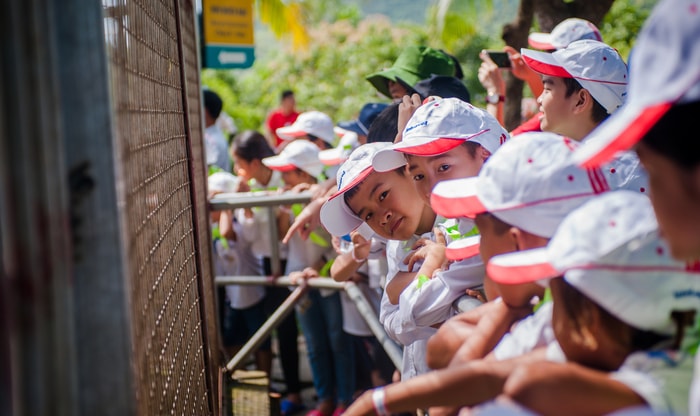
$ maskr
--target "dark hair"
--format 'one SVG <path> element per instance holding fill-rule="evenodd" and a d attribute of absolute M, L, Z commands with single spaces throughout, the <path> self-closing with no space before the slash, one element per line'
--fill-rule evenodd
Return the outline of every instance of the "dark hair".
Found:
<path fill-rule="evenodd" d="M 344 192 L 343 197 L 345 204 L 349 207 L 349 200 L 355 196 L 359 191 L 360 187 L 364 184 L 365 180 L 363 180 L 351 188 Z M 405 166 L 400 167 L 395 169 L 391 171 L 401 176 L 404 176 L 406 171 Z M 357 215 L 357 213 L 354 214 Z"/>
<path fill-rule="evenodd" d="M 398 133 L 398 109 L 399 103 L 392 103 L 378 114 L 370 126 L 367 135 L 367 143 L 382 142 L 393 142 Z"/>
<path fill-rule="evenodd" d="M 488 211 L 483 213 L 477 214 L 478 217 L 489 217 L 493 225 L 493 229 L 495 234 L 499 236 L 503 235 L 511 229 L 512 225 L 503 221 Z"/>
<path fill-rule="evenodd" d="M 606 119 L 610 115 L 606 109 L 591 95 L 593 99 L 592 118 L 595 123 L 600 123 Z M 566 92 L 565 97 L 568 98 L 574 93 L 579 91 L 583 88 L 577 80 L 573 78 L 562 78 L 566 87 Z"/>
<path fill-rule="evenodd" d="M 280 100 L 284 100 L 289 97 L 292 96 L 294 96 L 294 91 L 290 90 L 283 90 L 280 96 Z"/>
<path fill-rule="evenodd" d="M 260 133 L 254 130 L 246 130 L 236 135 L 233 140 L 232 147 L 232 153 L 238 157 L 249 162 L 256 159 L 261 159 L 275 155 L 274 151 L 271 147 L 266 138 Z"/>
<path fill-rule="evenodd" d="M 446 55 L 453 61 L 455 69 L 454 76 L 456 78 L 460 80 L 464 80 L 464 73 L 461 65 L 459 61 L 456 56 L 452 55 L 441 49 L 440 51 L 444 53 Z"/>
<path fill-rule="evenodd" d="M 223 105 L 222 101 L 218 94 L 213 91 L 207 89 L 203 91 L 204 108 L 213 119 L 217 119 L 221 112 Z"/>
<path fill-rule="evenodd" d="M 476 158 L 476 153 L 479 148 L 483 146 L 482 145 L 478 143 L 472 141 L 466 140 L 468 141 L 464 141 L 463 146 L 466 147 L 468 153 L 472 158 Z"/>
<path fill-rule="evenodd" d="M 558 287 L 561 299 L 556 299 L 562 306 L 568 318 L 572 323 L 579 336 L 591 325 L 594 312 L 597 309 L 601 324 L 609 334 L 614 334 L 619 345 L 632 351 L 647 350 L 664 341 L 671 339 L 671 337 L 633 327 L 614 316 L 563 279 L 557 279 L 562 283 Z"/>
<path fill-rule="evenodd" d="M 696 119 L 700 113 L 700 100 L 688 103 L 677 104 L 670 108 L 666 114 L 642 137 L 642 141 L 654 151 L 668 158 L 684 169 L 689 170 L 700 166 L 700 142 L 688 135 L 697 129 Z"/>

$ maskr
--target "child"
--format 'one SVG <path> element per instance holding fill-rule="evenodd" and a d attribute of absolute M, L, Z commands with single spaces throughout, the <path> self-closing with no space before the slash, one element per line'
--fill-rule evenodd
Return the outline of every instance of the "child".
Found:
<path fill-rule="evenodd" d="M 609 182 L 615 175 L 606 169 L 584 170 L 576 167 L 571 158 L 578 144 L 572 140 L 550 133 L 538 132 L 515 136 L 487 161 L 477 177 L 440 182 L 433 191 L 431 202 L 436 212 L 449 217 L 474 217 L 481 234 L 479 250 L 485 264 L 494 255 L 546 245 L 565 216 L 593 196 L 618 188 Z M 461 362 L 485 356 L 509 329 L 515 320 L 532 311 L 530 302 L 533 297 L 543 298 L 544 290 L 537 285 L 506 286 L 495 284 L 493 288 L 500 301 L 482 306 L 482 310 L 461 315 L 447 322 L 429 343 L 428 356 L 430 362 L 437 367 L 445 367 L 450 361 Z M 495 351 L 496 358 L 503 359 L 547 343 L 549 321 L 545 316 L 550 305 L 544 305 L 541 309 L 518 334 L 504 339 Z M 489 316 L 482 321 L 481 316 Z"/>
<path fill-rule="evenodd" d="M 348 234 L 365 222 L 379 236 L 391 241 L 387 245 L 387 280 L 401 272 L 414 276 L 416 272 L 408 272 L 403 260 L 406 254 L 404 243 L 409 249 L 422 236 L 430 238 L 436 217 L 430 208 L 421 201 L 410 178 L 405 175 L 402 169 L 386 172 L 377 172 L 372 168 L 371 159 L 378 151 L 387 147 L 389 143 L 369 143 L 358 147 L 341 167 L 337 175 L 338 191 L 330 197 L 321 210 L 321 222 L 332 235 L 341 236 Z M 428 370 L 424 360 L 426 339 L 436 331 L 430 327 L 435 321 L 425 325 L 418 322 L 411 323 L 414 327 L 408 327 L 402 337 L 394 333 L 388 334 L 395 340 L 405 346 L 403 356 L 402 377 L 407 378 Z M 382 321 L 386 308 L 383 298 L 379 320 Z M 437 317 L 443 321 L 446 317 Z M 398 308 L 397 304 L 390 308 Z M 399 272 L 400 266 L 404 271 Z"/>
<path fill-rule="evenodd" d="M 604 43 L 591 40 L 582 40 L 571 43 L 567 48 L 551 53 L 522 49 L 523 60 L 533 69 L 541 74 L 545 88 L 538 100 L 544 116 L 540 119 L 542 130 L 557 133 L 578 141 L 588 141 L 587 136 L 601 123 L 617 110 L 625 102 L 627 81 L 627 67 L 617 51 Z M 631 151 L 619 154 L 607 164 L 609 172 L 614 173 L 613 182 L 623 189 L 645 192 L 648 188 L 648 176 L 640 165 L 639 160 Z"/>
<path fill-rule="evenodd" d="M 338 291 L 310 289 L 305 298 L 297 304 L 296 312 L 304 334 L 315 387 L 319 400 L 317 408 L 309 414 L 318 416 L 339 413 L 351 402 L 354 388 L 354 370 L 352 353 L 347 335 L 343 331 L 342 312 Z M 315 184 L 323 168 L 318 158 L 319 148 L 308 140 L 295 140 L 287 145 L 279 155 L 263 159 L 263 163 L 272 169 L 281 171 L 287 188 L 297 188 Z M 305 241 L 295 235 L 290 242 L 286 272 L 292 281 L 328 275 L 328 270 L 334 255 L 329 236 L 318 228 L 316 237 Z M 287 211 L 292 222 L 294 211 Z"/>
<path fill-rule="evenodd" d="M 607 414 L 630 406 L 647 405 L 658 411 L 685 414 L 685 389 L 692 373 L 689 357 L 679 352 L 685 327 L 677 311 L 697 310 L 700 304 L 696 295 L 700 286 L 699 273 L 668 257 L 667 245 L 660 238 L 648 198 L 626 191 L 607 193 L 587 203 L 567 216 L 547 247 L 493 258 L 487 270 L 503 283 L 549 279 L 554 305 L 552 316 L 557 344 L 551 344 L 544 353 L 548 361 L 537 360 L 534 355 L 498 362 L 477 361 L 463 366 L 441 370 L 363 394 L 347 411 L 346 416 L 384 414 L 435 404 L 452 405 L 475 405 L 502 395 L 524 405 L 541 414 L 569 414 L 574 411 L 584 414 Z"/>
<path fill-rule="evenodd" d="M 319 111 L 309 111 L 300 114 L 294 123 L 289 126 L 278 128 L 275 133 L 285 141 L 284 146 L 296 139 L 305 139 L 315 144 L 321 150 L 332 149 L 335 141 L 335 136 L 332 119 L 327 115 Z"/>
<path fill-rule="evenodd" d="M 700 210 L 698 176 L 700 161 L 697 141 L 688 139 L 688 133 L 696 131 L 696 120 L 700 109 L 700 48 L 697 18 L 700 1 L 665 0 L 659 3 L 640 32 L 634 50 L 634 62 L 631 66 L 627 105 L 607 121 L 591 135 L 590 141 L 578 151 L 575 157 L 587 167 L 594 167 L 606 162 L 618 152 L 626 149 L 638 142 L 636 150 L 650 177 L 651 199 L 661 228 L 675 258 L 693 262 L 700 258 L 700 222 L 697 214 Z M 690 415 L 700 416 L 700 355 L 696 355 L 696 370 L 690 402 Z"/>
<path fill-rule="evenodd" d="M 222 336 L 227 355 L 232 358 L 243 345 L 264 323 L 266 319 L 264 308 L 265 289 L 261 286 L 229 285 L 225 287 L 226 296 L 222 321 Z M 241 227 L 234 219 L 231 210 L 215 211 L 211 213 L 214 254 L 214 270 L 216 275 L 224 276 L 247 275 L 262 275 L 262 266 L 252 252 L 250 240 L 246 239 Z M 239 178 L 227 172 L 216 172 L 208 177 L 208 191 L 210 197 L 220 193 L 238 192 Z M 261 346 L 255 354 L 258 369 L 270 374 L 272 358 L 269 337 Z"/>
<path fill-rule="evenodd" d="M 262 160 L 275 154 L 265 137 L 257 131 L 249 130 L 242 132 L 235 136 L 231 148 L 231 153 L 238 176 L 246 182 L 247 189 L 254 192 L 263 191 L 275 191 L 284 187 L 281 172 L 266 167 Z M 303 409 L 299 371 L 298 330 L 295 315 L 289 314 L 276 328 L 279 347 L 279 356 L 286 387 L 286 397 L 281 401 L 282 414 L 292 414 Z M 263 267 L 263 274 L 270 277 L 273 273 L 271 251 L 272 244 L 279 244 L 280 261 L 278 270 L 282 273 L 286 266 L 287 246 L 276 241 L 271 241 L 268 212 L 267 208 L 252 208 L 252 210 L 239 210 L 237 218 L 242 226 L 244 234 L 251 236 L 253 252 Z M 289 294 L 287 287 L 267 287 L 265 307 L 268 316 L 279 307 Z M 278 221 L 281 215 L 278 211 L 274 220 Z"/>

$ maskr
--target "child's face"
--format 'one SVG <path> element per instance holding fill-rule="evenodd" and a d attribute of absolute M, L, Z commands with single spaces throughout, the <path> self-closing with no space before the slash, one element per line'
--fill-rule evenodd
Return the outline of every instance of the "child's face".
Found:
<path fill-rule="evenodd" d="M 293 187 L 303 183 L 311 183 L 310 179 L 310 175 L 303 171 L 299 169 L 293 169 L 293 170 L 281 172 L 281 176 L 286 185 L 290 187 Z"/>
<path fill-rule="evenodd" d="M 476 215 L 475 222 L 480 234 L 480 242 L 479 247 L 480 255 L 484 264 L 488 264 L 489 259 L 497 255 L 504 254 L 516 251 L 518 249 L 509 231 L 501 229 L 503 227 L 492 214 L 485 213 Z"/>
<path fill-rule="evenodd" d="M 566 86 L 562 78 L 547 76 L 543 76 L 542 79 L 544 89 L 537 101 L 540 105 L 540 109 L 543 113 L 540 123 L 541 131 L 552 132 L 564 135 L 568 135 L 569 130 L 568 125 L 570 121 L 577 98 L 576 93 L 566 98 Z"/>
<path fill-rule="evenodd" d="M 562 278 L 556 278 L 550 280 L 549 286 L 551 290 L 553 302 L 552 319 L 552 326 L 554 334 L 560 346 L 568 361 L 575 362 L 587 366 L 595 368 L 602 368 L 604 361 L 604 356 L 608 352 L 599 341 L 603 341 L 601 331 L 593 328 L 577 328 L 574 322 L 565 307 L 565 301 L 562 296 L 561 291 L 565 283 Z M 589 325 L 593 325 L 592 318 L 589 317 Z M 614 369 L 606 369 L 611 371 Z"/>
<path fill-rule="evenodd" d="M 359 185 L 358 191 L 347 200 L 348 204 L 351 210 L 370 226 L 377 234 L 385 238 L 395 240 L 407 240 L 419 231 L 431 229 L 434 216 L 427 218 L 424 211 L 427 207 L 418 197 L 416 191 L 409 178 L 394 171 L 387 172 L 373 172 Z"/>
<path fill-rule="evenodd" d="M 476 176 L 483 165 L 484 160 L 477 152 L 476 156 L 472 156 L 464 145 L 460 145 L 438 156 L 426 157 L 407 155 L 408 166 L 407 164 L 408 175 L 414 182 L 414 184 L 420 196 L 426 204 L 430 205 L 430 196 L 433 189 L 438 182 L 451 179 L 457 179 Z"/>
<path fill-rule="evenodd" d="M 232 158 L 234 165 L 236 169 L 236 174 L 242 178 L 247 181 L 253 178 L 255 174 L 255 169 L 252 162 L 250 162 L 244 159 L 239 157 L 234 153 L 232 153 Z"/>
<path fill-rule="evenodd" d="M 700 204 L 700 167 L 690 171 L 681 169 L 669 159 L 657 153 L 642 142 L 637 145 L 636 149 L 640 160 L 649 174 L 650 196 L 662 233 L 669 243 L 673 257 L 687 261 L 695 261 L 700 259 Z"/>
<path fill-rule="evenodd" d="M 404 95 L 409 95 L 407 89 L 401 84 L 397 82 L 391 80 L 387 80 L 388 88 L 392 99 L 397 100 L 401 100 Z"/>

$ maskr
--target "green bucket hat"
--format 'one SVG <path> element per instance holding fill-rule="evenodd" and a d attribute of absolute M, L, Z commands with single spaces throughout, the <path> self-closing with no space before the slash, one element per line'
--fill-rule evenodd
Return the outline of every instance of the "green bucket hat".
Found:
<path fill-rule="evenodd" d="M 370 75 L 366 78 L 377 90 L 386 96 L 390 97 L 387 80 L 391 80 L 395 82 L 399 82 L 411 88 L 420 81 L 429 77 L 434 74 L 439 75 L 453 76 L 455 73 L 455 65 L 453 60 L 446 53 L 429 47 L 421 46 L 412 46 L 404 49 L 390 68 Z"/>

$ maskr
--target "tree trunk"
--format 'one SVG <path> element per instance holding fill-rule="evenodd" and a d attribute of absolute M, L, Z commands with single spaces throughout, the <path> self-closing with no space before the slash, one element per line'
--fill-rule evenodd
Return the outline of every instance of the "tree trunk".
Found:
<path fill-rule="evenodd" d="M 548 32 L 561 21 L 570 17 L 579 17 L 591 21 L 598 26 L 611 6 L 614 0 L 575 0 L 568 2 L 561 0 L 521 0 L 515 20 L 503 27 L 502 37 L 506 44 L 511 46 L 518 50 L 523 47 L 528 47 L 527 39 L 533 18 L 536 18 L 541 31 Z M 510 131 L 521 123 L 521 106 L 523 82 L 506 73 L 506 99 L 504 111 L 504 122 L 506 129 Z"/>

